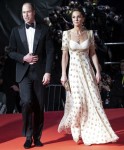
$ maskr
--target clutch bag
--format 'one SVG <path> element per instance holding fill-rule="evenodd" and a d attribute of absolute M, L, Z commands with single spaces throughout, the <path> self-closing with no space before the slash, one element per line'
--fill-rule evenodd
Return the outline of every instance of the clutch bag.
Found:
<path fill-rule="evenodd" d="M 71 91 L 70 84 L 68 80 L 67 80 L 64 85 L 65 90 L 67 91 Z"/>

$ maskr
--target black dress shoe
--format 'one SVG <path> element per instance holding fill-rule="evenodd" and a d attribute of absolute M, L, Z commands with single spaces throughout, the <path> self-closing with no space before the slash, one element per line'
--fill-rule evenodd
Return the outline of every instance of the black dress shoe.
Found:
<path fill-rule="evenodd" d="M 38 139 L 36 140 L 34 140 L 34 145 L 37 147 L 39 147 L 43 146 L 43 143 Z"/>
<path fill-rule="evenodd" d="M 25 143 L 24 144 L 24 148 L 27 149 L 31 148 L 32 142 L 32 140 L 30 139 L 26 139 Z"/>

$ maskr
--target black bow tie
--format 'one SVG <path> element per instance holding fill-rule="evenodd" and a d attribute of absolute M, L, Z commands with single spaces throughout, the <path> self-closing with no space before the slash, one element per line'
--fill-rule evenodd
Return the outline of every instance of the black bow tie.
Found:
<path fill-rule="evenodd" d="M 25 24 L 26 28 L 28 29 L 30 27 L 34 28 L 34 23 L 30 23 L 32 24 Z"/>

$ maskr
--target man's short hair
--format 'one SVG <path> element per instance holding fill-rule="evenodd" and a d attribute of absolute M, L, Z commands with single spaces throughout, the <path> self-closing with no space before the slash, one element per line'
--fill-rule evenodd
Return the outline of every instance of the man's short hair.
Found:
<path fill-rule="evenodd" d="M 25 4 L 29 4 L 32 8 L 32 10 L 35 10 L 35 5 L 33 3 L 29 2 L 25 2 L 24 4 L 23 2 L 23 7 Z"/>

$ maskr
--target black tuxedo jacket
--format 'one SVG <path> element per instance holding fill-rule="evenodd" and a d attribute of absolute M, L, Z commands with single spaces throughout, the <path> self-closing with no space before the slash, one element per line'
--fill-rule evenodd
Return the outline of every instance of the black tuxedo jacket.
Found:
<path fill-rule="evenodd" d="M 35 73 L 36 73 L 39 80 L 41 79 L 42 80 L 43 75 L 46 71 L 46 73 L 51 73 L 52 64 L 54 55 L 54 51 L 53 44 L 50 34 L 49 27 L 44 24 L 36 24 L 36 28 L 34 38 L 33 53 L 34 55 L 38 55 L 39 59 L 37 63 L 33 64 L 33 65 L 35 69 Z M 23 62 L 23 57 L 29 52 L 27 40 L 26 33 L 25 24 L 22 25 L 17 27 L 16 27 L 12 30 L 10 38 L 9 47 L 9 55 L 12 59 L 16 60 L 16 82 L 20 82 L 22 80 L 28 69 L 30 64 Z"/>

